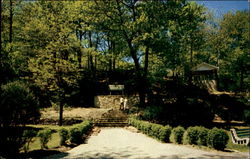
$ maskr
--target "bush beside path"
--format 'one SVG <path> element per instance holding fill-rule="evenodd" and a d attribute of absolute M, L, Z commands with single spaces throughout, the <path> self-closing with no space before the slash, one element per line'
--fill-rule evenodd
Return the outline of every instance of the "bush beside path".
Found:
<path fill-rule="evenodd" d="M 132 132 L 123 128 L 101 128 L 101 132 L 96 135 L 92 135 L 87 142 L 87 144 L 83 144 L 76 147 L 67 152 L 47 157 L 47 159 L 56 159 L 60 158 L 69 159 L 74 159 L 78 158 L 89 159 L 93 158 L 98 159 L 105 159 L 109 158 L 114 159 L 135 159 L 139 158 L 144 159 L 173 159 L 191 158 L 204 159 L 214 159 L 212 158 L 221 159 L 246 159 L 250 156 L 248 152 L 224 152 L 213 150 L 207 150 L 209 151 L 202 150 L 185 145 L 181 145 L 166 143 L 162 143 L 145 135 L 140 133 Z"/>

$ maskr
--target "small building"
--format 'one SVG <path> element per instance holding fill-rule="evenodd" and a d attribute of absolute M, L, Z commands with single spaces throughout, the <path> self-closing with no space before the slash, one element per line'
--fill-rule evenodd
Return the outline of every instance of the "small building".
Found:
<path fill-rule="evenodd" d="M 198 65 L 193 68 L 191 72 L 193 73 L 191 74 L 195 76 L 197 75 L 199 76 L 206 75 L 204 76 L 209 75 L 217 75 L 219 69 L 220 68 L 213 65 L 205 63 L 202 63 Z"/>
<path fill-rule="evenodd" d="M 196 85 L 198 85 L 207 89 L 211 92 L 217 91 L 218 79 L 218 73 L 219 67 L 217 67 L 213 65 L 206 63 L 202 63 L 196 66 L 191 70 L 192 78 L 192 82 Z"/>
<path fill-rule="evenodd" d="M 111 94 L 112 96 L 112 92 L 117 92 L 122 94 L 123 96 L 124 94 L 124 85 L 109 85 L 110 96 Z"/>

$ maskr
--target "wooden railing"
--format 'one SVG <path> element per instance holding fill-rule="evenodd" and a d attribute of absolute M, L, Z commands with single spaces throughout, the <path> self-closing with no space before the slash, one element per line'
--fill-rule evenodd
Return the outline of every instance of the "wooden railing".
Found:
<path fill-rule="evenodd" d="M 231 134 L 233 143 L 236 144 L 249 145 L 250 137 L 250 128 L 248 129 L 230 129 Z"/>

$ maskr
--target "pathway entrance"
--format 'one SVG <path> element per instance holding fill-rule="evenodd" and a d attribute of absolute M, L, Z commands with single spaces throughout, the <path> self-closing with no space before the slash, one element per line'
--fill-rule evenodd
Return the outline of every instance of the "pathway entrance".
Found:
<path fill-rule="evenodd" d="M 66 159 L 189 159 L 225 159 L 248 159 L 248 153 L 224 152 L 199 150 L 190 146 L 170 144 L 168 143 L 161 143 L 140 133 L 132 132 L 126 129 L 122 128 L 101 128 L 101 132 L 95 136 L 96 135 L 92 135 L 86 144 L 79 145 L 79 146 L 72 149 L 66 153 L 55 155 L 48 158 L 49 159 L 57 159 L 61 158 Z"/>

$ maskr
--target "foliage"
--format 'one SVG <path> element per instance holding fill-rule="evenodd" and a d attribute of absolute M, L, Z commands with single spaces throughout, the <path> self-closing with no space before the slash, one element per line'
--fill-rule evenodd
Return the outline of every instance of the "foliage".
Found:
<path fill-rule="evenodd" d="M 171 129 L 173 129 L 169 126 L 163 126 L 159 124 L 156 124 L 140 120 L 132 118 L 129 119 L 129 124 L 130 124 L 135 127 L 141 131 L 146 134 L 163 142 L 169 142 L 169 138 L 171 133 Z"/>
<path fill-rule="evenodd" d="M 75 124 L 71 129 L 70 127 L 69 133 L 70 131 L 70 135 L 69 139 L 71 143 L 79 144 L 84 142 L 85 141 L 87 136 L 89 132 L 92 128 L 92 123 L 89 121 L 85 121 L 79 124 Z"/>
<path fill-rule="evenodd" d="M 160 117 L 163 110 L 162 107 L 158 106 L 149 106 L 145 108 L 143 112 L 142 118 L 145 120 L 150 120 L 148 121 L 156 120 Z"/>
<path fill-rule="evenodd" d="M 22 137 L 24 138 L 25 142 L 25 144 L 23 148 L 25 152 L 28 152 L 30 144 L 33 140 L 35 136 L 36 138 L 37 134 L 37 131 L 36 131 L 32 129 L 28 130 L 30 129 L 26 130 L 24 130 Z"/>
<path fill-rule="evenodd" d="M 170 136 L 172 128 L 173 127 L 166 125 L 168 126 L 161 127 L 161 128 L 158 135 L 159 135 L 159 139 L 162 141 L 166 142 L 170 142 Z"/>
<path fill-rule="evenodd" d="M 11 126 L 7 127 L 0 127 L 0 136 L 1 136 L 0 140 L 0 144 L 1 148 L 0 151 L 0 155 L 7 158 L 7 157 L 14 158 L 18 154 L 20 149 L 25 145 L 26 139 L 22 137 L 23 133 L 23 127 L 18 126 L 14 127 L 10 127 Z"/>
<path fill-rule="evenodd" d="M 207 140 L 208 136 L 207 138 L 208 132 L 209 130 L 208 129 L 203 127 L 199 127 L 199 131 L 198 142 L 197 140 L 198 145 L 201 145 L 206 146 L 207 144 Z"/>
<path fill-rule="evenodd" d="M 60 140 L 60 145 L 65 145 L 67 140 L 68 140 L 69 136 L 69 133 L 67 129 L 63 128 L 59 130 Z"/>
<path fill-rule="evenodd" d="M 186 140 L 188 144 L 197 144 L 199 132 L 198 133 L 198 128 L 196 127 L 189 127 L 184 134 L 184 140 Z"/>
<path fill-rule="evenodd" d="M 207 62 L 215 64 L 221 69 L 219 70 L 220 76 L 220 83 L 219 87 L 224 90 L 233 90 L 231 91 L 246 90 L 249 86 L 249 76 L 246 75 L 249 74 L 249 70 L 245 69 L 249 66 L 249 45 L 246 45 L 249 43 L 249 39 L 247 35 L 249 35 L 249 30 L 247 26 L 249 26 L 249 11 L 238 11 L 234 13 L 230 12 L 223 15 L 223 18 L 220 19 L 218 23 L 214 22 L 206 31 L 207 36 L 205 37 L 207 41 L 204 48 L 204 53 L 206 53 L 207 58 Z"/>
<path fill-rule="evenodd" d="M 172 126 L 176 126 L 180 125 L 187 126 L 193 126 L 198 125 L 209 126 L 212 122 L 214 115 L 215 104 L 219 101 L 212 96 L 207 92 L 207 91 L 196 86 L 181 84 L 176 81 L 165 81 L 161 83 L 157 82 L 158 86 L 151 89 L 156 92 L 158 94 L 149 96 L 150 106 L 143 110 L 141 114 L 142 119 L 159 122 L 159 123 L 168 124 Z"/>
<path fill-rule="evenodd" d="M 184 134 L 184 141 L 188 143 L 189 144 L 201 145 L 206 146 L 207 142 L 207 137 L 208 129 L 207 129 L 203 127 L 196 126 L 194 127 L 188 127 L 188 128 Z"/>
<path fill-rule="evenodd" d="M 223 150 L 226 146 L 228 142 L 229 138 L 228 134 L 225 131 L 225 130 L 220 129 L 216 128 L 212 128 L 214 129 L 209 130 L 207 138 L 207 145 L 211 147 L 219 150 Z"/>
<path fill-rule="evenodd" d="M 69 132 L 70 132 L 70 142 L 73 143 L 79 144 L 82 143 L 82 138 L 81 133 L 79 128 L 75 127 L 71 128 Z"/>
<path fill-rule="evenodd" d="M 4 127 L 12 125 L 12 126 L 20 124 L 25 124 L 30 121 L 39 118 L 39 112 L 38 105 L 39 105 L 37 100 L 31 91 L 26 84 L 20 81 L 13 81 L 15 82 L 10 82 L 6 84 L 1 86 L 1 95 L 0 99 L 1 104 L 0 111 L 0 125 Z"/>
<path fill-rule="evenodd" d="M 47 147 L 48 149 L 47 144 L 51 138 L 52 133 L 53 133 L 51 129 L 43 129 L 45 130 L 40 130 L 37 135 L 40 139 L 41 148 L 43 149 L 47 149 Z"/>
<path fill-rule="evenodd" d="M 178 127 L 173 128 L 171 133 L 171 137 L 170 137 L 172 140 L 172 142 L 180 144 L 182 144 L 183 140 L 183 137 L 185 130 L 182 126 L 178 126 Z"/>
<path fill-rule="evenodd" d="M 247 110 L 244 110 L 244 120 L 249 126 L 250 124 L 250 110 L 249 109 L 245 109 Z"/>

